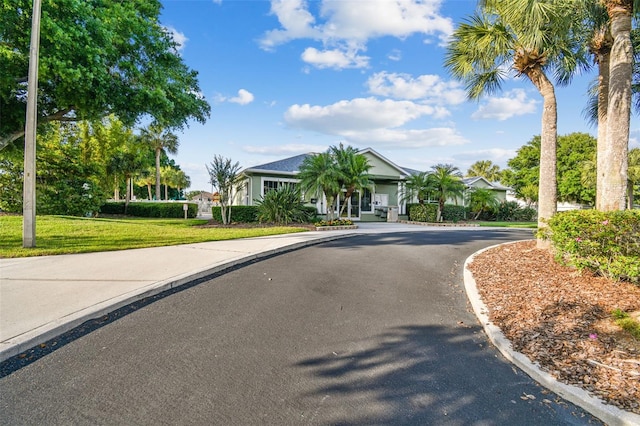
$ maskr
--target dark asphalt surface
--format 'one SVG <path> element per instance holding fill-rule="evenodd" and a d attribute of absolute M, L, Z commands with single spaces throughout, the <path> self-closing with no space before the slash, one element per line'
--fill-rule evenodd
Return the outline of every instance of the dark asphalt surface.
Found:
<path fill-rule="evenodd" d="M 489 343 L 469 307 L 463 287 L 462 268 L 464 260 L 475 251 L 500 242 L 531 238 L 531 231 L 459 229 L 451 230 L 358 236 L 290 252 L 249 265 L 161 299 L 77 339 L 33 363 L 0 379 L 0 424 L 211 425 L 379 425 L 580 425 L 600 423 L 588 414 L 544 389 L 503 359 Z"/>

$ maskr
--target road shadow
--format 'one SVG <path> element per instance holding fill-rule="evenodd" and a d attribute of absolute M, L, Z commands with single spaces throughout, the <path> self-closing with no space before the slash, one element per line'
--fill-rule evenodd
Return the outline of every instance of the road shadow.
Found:
<path fill-rule="evenodd" d="M 541 388 L 520 371 L 510 365 L 485 344 L 480 327 L 463 325 L 452 327 L 428 325 L 392 328 L 388 332 L 357 343 L 360 349 L 354 351 L 334 352 L 303 360 L 296 365 L 311 381 L 315 389 L 303 396 L 319 402 L 317 411 L 309 416 L 312 423 L 339 425 L 384 424 L 403 425 L 572 425 L 601 424 L 598 420 L 574 406 L 561 401 L 557 396 Z"/>

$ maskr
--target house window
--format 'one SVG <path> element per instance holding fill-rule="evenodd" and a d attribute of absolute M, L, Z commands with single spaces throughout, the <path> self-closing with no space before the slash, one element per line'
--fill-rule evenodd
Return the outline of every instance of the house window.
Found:
<path fill-rule="evenodd" d="M 298 183 L 294 180 L 286 179 L 263 179 L 262 192 L 262 196 L 268 192 L 272 190 L 276 190 L 282 186 L 287 185 L 295 189 Z"/>

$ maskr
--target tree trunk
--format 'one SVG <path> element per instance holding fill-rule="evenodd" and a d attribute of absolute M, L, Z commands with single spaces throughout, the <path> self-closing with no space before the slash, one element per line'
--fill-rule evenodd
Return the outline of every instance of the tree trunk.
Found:
<path fill-rule="evenodd" d="M 613 40 L 610 64 L 610 80 L 608 98 L 606 145 L 603 150 L 603 158 L 598 160 L 598 165 L 602 164 L 602 170 L 598 170 L 598 210 L 605 211 L 623 210 L 625 206 L 625 197 L 627 188 L 628 144 L 629 140 L 633 51 L 630 37 L 633 2 L 629 0 L 619 1 L 607 1 Z"/>
<path fill-rule="evenodd" d="M 630 209 L 629 210 L 633 209 L 634 201 L 634 183 L 630 180 L 628 180 L 627 187 L 627 209 Z"/>
<path fill-rule="evenodd" d="M 165 200 L 169 201 L 167 200 L 169 200 L 168 195 L 168 186 L 169 185 L 165 184 Z"/>
<path fill-rule="evenodd" d="M 600 210 L 602 199 L 601 191 L 603 187 L 602 179 L 604 175 L 604 162 L 607 143 L 607 121 L 609 93 L 610 68 L 611 41 L 606 42 L 597 53 L 598 73 L 598 122 L 596 172 L 596 209 Z M 607 30 L 605 38 L 611 39 L 610 31 Z"/>
<path fill-rule="evenodd" d="M 557 104 L 553 85 L 539 67 L 534 67 L 528 71 L 527 76 L 538 89 L 543 98 L 540 165 L 538 203 L 538 228 L 541 232 L 548 228 L 546 221 L 556 213 L 557 207 L 557 166 L 556 162 L 557 150 Z M 537 240 L 537 247 L 543 249 L 550 249 L 551 245 L 550 241 L 539 236 Z"/>
<path fill-rule="evenodd" d="M 155 155 L 156 180 L 155 193 L 156 200 L 160 200 L 161 198 L 160 177 L 160 158 L 161 150 L 156 148 Z"/>
<path fill-rule="evenodd" d="M 115 201 L 119 201 L 119 186 L 117 176 L 114 176 L 114 199 Z"/>
<path fill-rule="evenodd" d="M 147 184 L 148 194 L 148 199 L 151 201 L 152 200 L 151 185 L 152 184 Z"/>
<path fill-rule="evenodd" d="M 125 216 L 127 213 L 128 207 L 131 197 L 131 177 L 127 176 L 126 179 L 126 186 L 125 205 Z"/>

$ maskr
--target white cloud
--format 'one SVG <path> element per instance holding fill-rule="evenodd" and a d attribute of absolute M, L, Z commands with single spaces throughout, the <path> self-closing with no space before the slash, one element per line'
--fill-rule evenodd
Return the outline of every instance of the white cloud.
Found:
<path fill-rule="evenodd" d="M 299 144 L 285 144 L 287 145 L 267 146 L 243 146 L 242 149 L 245 152 L 255 154 L 260 154 L 272 156 L 293 155 L 311 152 L 324 152 L 329 147 L 321 145 Z"/>
<path fill-rule="evenodd" d="M 324 134 L 342 137 L 355 144 L 415 148 L 420 147 L 450 145 L 468 142 L 454 130 L 450 128 L 420 129 L 408 129 L 400 127 L 424 116 L 432 116 L 437 118 L 447 115 L 448 111 L 443 108 L 420 104 L 409 101 L 380 100 L 373 98 L 358 98 L 351 100 L 345 100 L 327 106 L 293 105 L 285 113 L 284 120 L 290 127 L 313 131 Z"/>
<path fill-rule="evenodd" d="M 298 38 L 309 38 L 316 39 L 320 37 L 321 32 L 313 27 L 315 20 L 314 16 L 308 11 L 306 1 L 302 0 L 271 0 L 271 14 L 276 15 L 282 28 L 268 31 L 260 41 L 261 47 L 266 50 L 270 50 L 276 46 Z"/>
<path fill-rule="evenodd" d="M 393 49 L 387 56 L 388 59 L 392 61 L 400 61 L 402 58 L 402 53 L 401 51 L 397 49 Z"/>
<path fill-rule="evenodd" d="M 285 120 L 290 126 L 304 128 L 330 134 L 340 134 L 344 131 L 370 129 L 401 126 L 424 115 L 432 115 L 440 113 L 436 108 L 430 106 L 417 104 L 409 101 L 380 100 L 372 98 L 358 98 L 351 100 L 344 100 L 327 106 L 293 105 L 285 113 Z"/>
<path fill-rule="evenodd" d="M 453 81 L 443 81 L 438 75 L 424 75 L 414 78 L 407 74 L 380 72 L 371 76 L 366 83 L 371 94 L 390 97 L 398 99 L 405 99 L 414 100 L 421 99 L 430 103 L 454 105 L 463 103 L 466 99 L 466 93 L 462 88 L 460 83 Z"/>
<path fill-rule="evenodd" d="M 336 69 L 353 68 L 360 68 L 367 67 L 369 63 L 369 57 L 357 55 L 356 51 L 342 51 L 337 49 L 320 51 L 313 47 L 309 47 L 302 53 L 301 57 L 303 61 L 312 65 L 318 68 L 332 68 Z"/>
<path fill-rule="evenodd" d="M 215 93 L 213 97 L 214 102 L 219 103 L 227 102 L 240 104 L 241 105 L 246 105 L 254 101 L 254 95 L 250 92 L 244 89 L 239 89 L 237 96 L 229 98 L 219 93 Z"/>
<path fill-rule="evenodd" d="M 442 44 L 453 32 L 453 21 L 439 13 L 442 0 L 382 0 L 348 1 L 321 0 L 317 18 L 311 11 L 306 0 L 271 0 L 271 14 L 278 17 L 280 28 L 267 31 L 259 42 L 261 47 L 266 50 L 271 50 L 280 45 L 296 39 L 308 39 L 323 43 L 324 52 L 335 55 L 335 51 L 342 51 L 346 58 L 365 58 L 358 55 L 359 51 L 366 50 L 366 45 L 369 39 L 388 36 L 404 38 L 417 34 L 438 38 Z M 369 61 L 336 62 L 335 57 L 331 65 L 326 65 L 329 58 L 307 62 L 317 66 L 337 68 L 341 64 L 351 67 L 365 67 Z M 320 50 L 310 47 L 305 50 L 305 54 L 315 56 Z M 398 61 L 399 55 L 393 54 L 389 58 Z"/>
<path fill-rule="evenodd" d="M 503 121 L 513 117 L 528 114 L 532 114 L 536 112 L 539 101 L 532 99 L 528 99 L 525 91 L 521 89 L 515 89 L 506 93 L 504 97 L 495 97 L 491 98 L 477 109 L 471 116 L 474 119 L 495 119 Z"/>
<path fill-rule="evenodd" d="M 240 89 L 237 96 L 231 98 L 227 100 L 232 103 L 236 103 L 242 105 L 246 105 L 254 101 L 254 95 L 248 91 L 244 89 Z"/>
<path fill-rule="evenodd" d="M 516 149 L 491 148 L 489 149 L 485 149 L 472 151 L 468 151 L 452 155 L 454 158 L 462 163 L 466 164 L 467 167 L 479 160 L 489 160 L 496 164 L 505 166 L 508 160 L 516 156 Z"/>
<path fill-rule="evenodd" d="M 168 27 L 165 27 L 168 32 L 173 40 L 176 44 L 177 51 L 179 52 L 183 50 L 185 45 L 188 40 L 184 33 L 181 32 L 171 26 L 166 26 Z"/>

